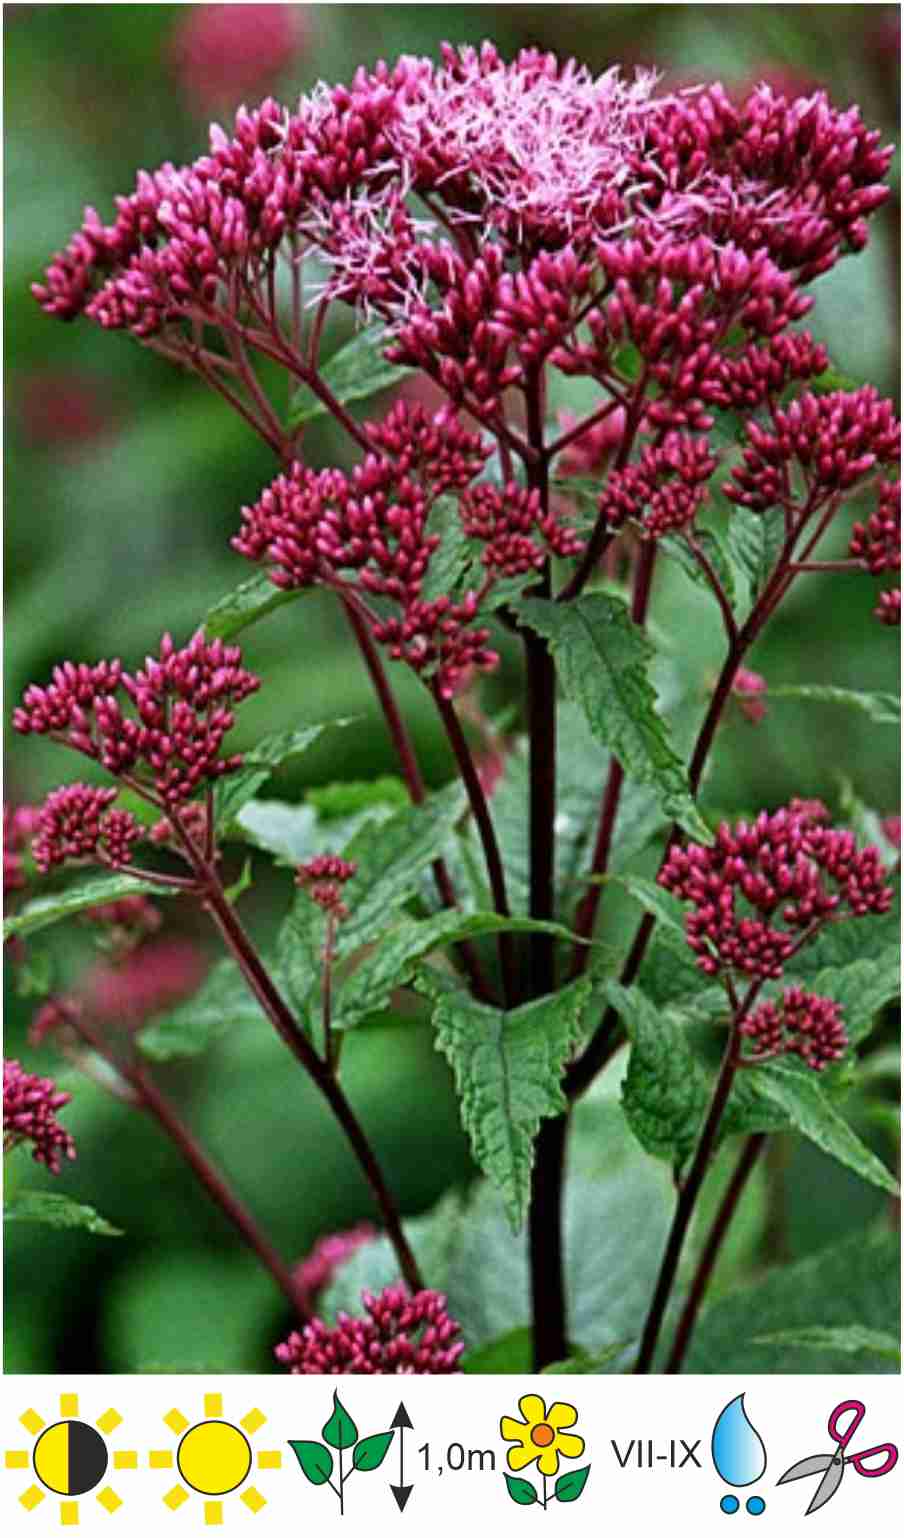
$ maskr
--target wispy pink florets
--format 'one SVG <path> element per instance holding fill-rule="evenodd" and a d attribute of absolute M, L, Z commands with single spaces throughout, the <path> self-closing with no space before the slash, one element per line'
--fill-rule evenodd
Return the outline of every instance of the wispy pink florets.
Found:
<path fill-rule="evenodd" d="M 806 991 L 798 986 L 784 989 L 780 1001 L 765 1001 L 757 1007 L 740 1028 L 740 1034 L 752 1044 L 753 1056 L 741 1057 L 741 1063 L 764 1062 L 785 1054 L 795 1054 L 818 1073 L 831 1063 L 844 1057 L 848 1042 L 840 1008 L 833 1000 Z"/>
<path fill-rule="evenodd" d="M 340 1312 L 332 1329 L 317 1318 L 275 1348 L 275 1358 L 293 1374 L 307 1375 L 324 1374 L 450 1374 L 459 1372 L 458 1362 L 464 1348 L 458 1323 L 447 1314 L 445 1295 L 428 1289 L 410 1295 L 403 1286 L 387 1287 L 377 1296 L 365 1292 L 362 1297 L 366 1317 L 356 1318 Z"/>
<path fill-rule="evenodd" d="M 686 920 L 686 937 L 702 971 L 714 975 L 726 970 L 763 978 L 778 978 L 803 937 L 824 921 L 887 912 L 893 896 L 875 846 L 858 850 L 851 832 L 828 828 L 799 809 L 787 808 L 771 814 L 763 812 L 753 823 L 721 824 L 711 847 L 694 844 L 672 850 L 658 877 L 659 883 L 693 906 Z"/>
<path fill-rule="evenodd" d="M 76 1158 L 75 1144 L 71 1136 L 57 1120 L 56 1112 L 71 1101 L 70 1094 L 58 1090 L 53 1080 L 26 1072 L 17 1060 L 4 1059 L 3 1092 L 3 1121 L 4 1153 L 26 1140 L 31 1143 L 34 1160 L 44 1164 L 52 1174 L 60 1174 L 62 1160 Z"/>

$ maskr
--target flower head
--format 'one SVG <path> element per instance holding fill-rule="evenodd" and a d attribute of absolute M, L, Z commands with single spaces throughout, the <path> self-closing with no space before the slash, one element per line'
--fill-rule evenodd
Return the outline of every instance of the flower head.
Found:
<path fill-rule="evenodd" d="M 118 795 L 117 788 L 97 788 L 78 782 L 58 788 L 49 794 L 38 813 L 37 832 L 32 844 L 32 850 L 38 869 L 43 873 L 70 860 L 96 860 L 115 865 L 128 863 L 133 845 L 143 836 L 143 831 L 132 815 L 120 809 L 111 809 Z"/>
<path fill-rule="evenodd" d="M 519 1420 L 510 1416 L 503 1416 L 500 1423 L 500 1432 L 503 1439 L 520 1444 L 507 1450 L 507 1461 L 512 1472 L 520 1471 L 536 1460 L 540 1474 L 553 1477 L 558 1471 L 560 1457 L 571 1459 L 579 1458 L 584 1450 L 584 1439 L 567 1429 L 577 1422 L 577 1409 L 568 1403 L 556 1401 L 547 1408 L 545 1401 L 537 1394 L 529 1393 L 519 1398 L 518 1407 L 524 1420 Z"/>
<path fill-rule="evenodd" d="M 136 1029 L 152 1017 L 191 997 L 201 985 L 208 970 L 208 960 L 198 946 L 188 939 L 172 936 L 149 939 L 125 949 L 112 959 L 97 961 L 78 983 L 77 1000 L 92 1018 L 100 1023 Z"/>
<path fill-rule="evenodd" d="M 357 863 L 343 860 L 340 856 L 327 854 L 315 857 L 298 867 L 296 875 L 296 884 L 306 890 L 311 900 L 325 912 L 338 920 L 346 919 L 349 911 L 342 899 L 342 888 L 357 872 Z"/>
<path fill-rule="evenodd" d="M 328 1374 L 449 1374 L 459 1372 L 458 1361 L 464 1348 L 458 1324 L 448 1315 L 444 1294 L 425 1289 L 412 1295 L 402 1286 L 386 1287 L 378 1297 L 366 1292 L 361 1296 L 366 1316 L 356 1318 L 340 1312 L 332 1329 L 317 1318 L 275 1348 L 275 1357 L 293 1374 L 305 1375 Z"/>
<path fill-rule="evenodd" d="M 177 807 L 188 801 L 203 781 L 212 781 L 239 768 L 241 755 L 221 756 L 222 741 L 234 722 L 233 707 L 259 688 L 260 681 L 241 666 L 241 650 L 217 640 L 208 642 L 200 630 L 185 647 L 177 650 L 168 634 L 162 638 L 158 658 L 147 657 L 144 668 L 129 675 L 118 660 L 89 665 L 67 662 L 54 669 L 51 683 L 45 687 L 29 686 L 13 716 L 14 729 L 24 734 L 48 735 L 99 762 L 111 775 L 131 774 L 168 807 Z M 131 834 L 123 814 L 115 813 L 106 821 L 110 839 L 115 835 L 125 845 Z"/>
<path fill-rule="evenodd" d="M 721 824 L 711 847 L 693 844 L 671 851 L 658 877 L 659 883 L 693 906 L 686 920 L 686 937 L 702 971 L 714 975 L 727 970 L 755 977 L 780 978 L 790 957 L 822 923 L 888 911 L 893 896 L 875 846 L 858 849 L 851 832 L 828 828 L 804 806 L 791 807 L 770 814 L 763 812 L 753 823 Z"/>
<path fill-rule="evenodd" d="M 3 889 L 5 898 L 14 891 L 23 889 L 27 884 L 22 853 L 36 830 L 39 808 L 27 805 L 13 806 L 4 801 L 3 808 Z"/>
<path fill-rule="evenodd" d="M 17 1060 L 4 1059 L 3 1094 L 3 1119 L 4 1153 L 23 1142 L 31 1142 L 34 1160 L 45 1165 L 52 1174 L 60 1174 L 62 1159 L 75 1159 L 76 1152 L 72 1137 L 57 1120 L 56 1112 L 71 1101 L 70 1094 L 58 1090 L 53 1080 L 26 1072 Z"/>
<path fill-rule="evenodd" d="M 832 1062 L 842 1059 L 849 1044 L 840 1008 L 833 1000 L 806 991 L 799 987 L 785 988 L 779 1001 L 765 1001 L 752 1012 L 740 1029 L 740 1034 L 750 1042 L 754 1050 L 754 1057 L 741 1057 L 741 1064 L 767 1061 L 783 1054 L 796 1054 L 812 1069 L 819 1072 Z"/>

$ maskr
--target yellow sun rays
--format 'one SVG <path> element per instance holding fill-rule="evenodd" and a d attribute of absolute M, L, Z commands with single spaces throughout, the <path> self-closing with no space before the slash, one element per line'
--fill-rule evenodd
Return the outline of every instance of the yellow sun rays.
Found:
<path fill-rule="evenodd" d="M 245 1485 L 255 1460 L 250 1440 L 265 1423 L 266 1418 L 259 1409 L 251 1408 L 236 1425 L 223 1418 L 223 1401 L 220 1392 L 204 1394 L 204 1419 L 193 1424 L 179 1409 L 173 1408 L 163 1417 L 164 1423 L 179 1441 L 175 1452 L 166 1449 L 150 1451 L 149 1466 L 158 1470 L 176 1468 L 183 1482 L 175 1484 L 162 1497 L 165 1505 L 175 1513 L 194 1493 L 204 1495 L 204 1519 L 207 1526 L 222 1525 L 224 1513 L 223 1497 L 241 1490 L 239 1500 L 255 1515 L 267 1502 L 255 1485 Z M 257 1452 L 256 1462 L 259 1471 L 281 1468 L 281 1452 L 267 1449 Z"/>
<path fill-rule="evenodd" d="M 20 1423 L 33 1441 L 32 1449 L 8 1449 L 4 1456 L 5 1468 L 13 1470 L 33 1469 L 36 1479 L 18 1498 L 26 1512 L 34 1511 L 44 1502 L 47 1493 L 68 1497 L 60 1501 L 60 1526 L 79 1526 L 79 1501 L 72 1498 L 95 1492 L 95 1500 L 111 1516 L 124 1503 L 109 1483 L 101 1486 L 111 1461 L 106 1439 L 122 1424 L 122 1416 L 110 1407 L 91 1424 L 80 1418 L 79 1399 L 76 1393 L 62 1393 L 59 1398 L 59 1418 L 49 1424 L 37 1410 L 29 1408 L 19 1417 Z M 114 1450 L 111 1457 L 114 1470 L 132 1470 L 138 1467 L 138 1453 L 131 1450 Z"/>

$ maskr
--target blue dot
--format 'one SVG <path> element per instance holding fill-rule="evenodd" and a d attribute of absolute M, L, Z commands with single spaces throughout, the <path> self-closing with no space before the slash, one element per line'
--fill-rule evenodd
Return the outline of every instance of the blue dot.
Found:
<path fill-rule="evenodd" d="M 726 1495 L 721 1499 L 720 1508 L 725 1514 L 734 1514 L 739 1509 L 739 1502 L 737 1497 L 733 1495 Z"/>
<path fill-rule="evenodd" d="M 759 1515 L 763 1513 L 765 1509 L 765 1502 L 761 1497 L 753 1496 L 746 1501 L 746 1508 L 749 1514 L 754 1515 Z"/>

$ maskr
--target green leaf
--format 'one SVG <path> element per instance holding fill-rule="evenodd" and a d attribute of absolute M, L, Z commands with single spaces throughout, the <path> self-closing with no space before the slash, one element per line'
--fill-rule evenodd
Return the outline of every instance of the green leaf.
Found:
<path fill-rule="evenodd" d="M 479 555 L 480 544 L 466 535 L 463 529 L 456 496 L 446 495 L 438 498 L 431 508 L 427 523 L 427 534 L 440 537 L 440 543 L 431 558 L 421 588 L 420 597 L 427 601 L 458 592 Z"/>
<path fill-rule="evenodd" d="M 890 693 L 872 693 L 819 684 L 802 685 L 775 686 L 769 685 L 767 700 L 799 699 L 838 704 L 861 711 L 876 724 L 900 726 L 900 701 L 897 695 Z"/>
<path fill-rule="evenodd" d="M 644 910 L 654 916 L 662 928 L 682 944 L 686 944 L 685 911 L 681 901 L 654 880 L 632 875 L 608 876 L 604 879 L 617 881 Z"/>
<path fill-rule="evenodd" d="M 562 1069 L 579 1035 L 582 1013 L 590 993 L 590 982 L 583 977 L 559 992 L 507 1012 L 480 1004 L 461 991 L 438 997 L 433 1014 L 437 1045 L 452 1067 L 461 1104 L 462 1123 L 468 1134 L 475 1160 L 502 1193 L 510 1221 L 516 1230 L 524 1220 L 529 1198 L 534 1139 L 541 1121 L 567 1109 L 561 1086 Z"/>
<path fill-rule="evenodd" d="M 91 1206 L 75 1201 L 60 1193 L 22 1190 L 4 1202 L 4 1222 L 15 1222 L 37 1224 L 57 1229 L 82 1229 L 92 1234 L 107 1237 L 119 1237 L 122 1232 L 97 1213 Z"/>
<path fill-rule="evenodd" d="M 793 1265 L 773 1269 L 753 1285 L 738 1289 L 702 1311 L 683 1370 L 690 1374 L 753 1374 L 851 1373 L 850 1351 L 829 1344 L 814 1358 L 813 1347 L 765 1346 L 753 1340 L 752 1322 L 757 1337 L 812 1328 L 815 1319 L 823 1329 L 848 1329 L 866 1319 L 870 1329 L 897 1338 L 900 1324 L 900 1243 L 898 1235 L 884 1229 L 853 1234 L 842 1242 Z M 875 1357 L 869 1370 L 879 1373 L 897 1372 L 897 1367 L 884 1355 Z"/>
<path fill-rule="evenodd" d="M 756 513 L 743 506 L 733 506 L 729 516 L 727 543 L 728 555 L 747 580 L 750 588 L 751 604 L 759 596 L 775 566 L 785 540 L 784 512 L 780 507 L 772 508 L 763 513 Z"/>
<path fill-rule="evenodd" d="M 394 1434 L 393 1429 L 389 1431 L 372 1435 L 361 1440 L 354 1449 L 352 1461 L 354 1469 L 364 1471 L 372 1471 L 380 1467 L 392 1442 Z"/>
<path fill-rule="evenodd" d="M 855 1047 L 870 1034 L 882 1009 L 897 998 L 900 992 L 900 957 L 897 949 L 886 952 L 876 961 L 865 960 L 855 961 L 844 967 L 823 969 L 808 984 L 816 994 L 833 999 L 840 1007 L 849 1041 Z"/>
<path fill-rule="evenodd" d="M 323 1438 L 334 1448 L 342 1450 L 353 1446 L 357 1442 L 358 1432 L 355 1423 L 342 1404 L 335 1390 L 333 1396 L 334 1411 L 322 1429 Z"/>
<path fill-rule="evenodd" d="M 589 726 L 599 741 L 616 755 L 631 778 L 658 790 L 664 811 L 676 820 L 694 837 L 710 843 L 712 837 L 688 790 L 685 766 L 670 743 L 666 722 L 657 714 L 655 693 L 648 675 L 654 649 L 646 634 L 633 622 L 624 602 L 607 594 L 594 593 L 565 604 L 539 599 L 519 600 L 514 607 L 525 623 L 548 640 L 567 696 L 584 710 Z"/>
<path fill-rule="evenodd" d="M 537 1492 L 531 1483 L 525 1479 L 506 1473 L 504 1476 L 507 1490 L 510 1497 L 517 1505 L 527 1506 L 536 1503 L 538 1499 Z"/>
<path fill-rule="evenodd" d="M 864 1145 L 826 1097 L 809 1070 L 795 1070 L 777 1063 L 755 1070 L 744 1070 L 756 1074 L 758 1091 L 771 1103 L 785 1113 L 794 1127 L 817 1146 L 868 1182 L 893 1194 L 898 1194 L 898 1183 L 877 1157 Z"/>
<path fill-rule="evenodd" d="M 155 1018 L 138 1033 L 137 1041 L 143 1055 L 152 1061 L 161 1062 L 199 1055 L 223 1034 L 270 1027 L 265 1014 L 246 983 L 236 962 L 225 957 L 212 968 L 201 988 L 193 997 L 166 1014 Z"/>
<path fill-rule="evenodd" d="M 296 730 L 286 731 L 270 735 L 242 755 L 242 768 L 217 782 L 214 789 L 214 813 L 217 824 L 221 831 L 227 828 L 239 812 L 282 764 L 304 752 L 316 742 L 328 728 L 352 725 L 352 718 L 339 718 L 333 721 L 313 724 Z"/>
<path fill-rule="evenodd" d="M 462 1371 L 467 1374 L 508 1374 L 531 1373 L 533 1364 L 532 1331 L 527 1327 L 520 1327 L 509 1331 L 484 1345 L 466 1353 L 461 1362 Z"/>
<path fill-rule="evenodd" d="M 88 908 L 113 902 L 130 895 L 152 893 L 158 897 L 172 896 L 174 889 L 125 875 L 107 875 L 94 877 L 55 893 L 33 899 L 4 922 L 3 933 L 5 940 L 14 935 L 28 936 L 75 915 Z"/>
<path fill-rule="evenodd" d="M 582 1348 L 576 1348 L 568 1358 L 541 1369 L 541 1374 L 553 1376 L 570 1375 L 598 1375 L 616 1373 L 625 1369 L 616 1365 L 621 1362 L 632 1348 L 633 1342 L 626 1341 L 616 1343 L 596 1352 L 587 1351 Z"/>
<path fill-rule="evenodd" d="M 771 1346 L 854 1355 L 868 1353 L 897 1364 L 902 1360 L 899 1340 L 892 1334 L 867 1328 L 857 1323 L 845 1326 L 830 1328 L 815 1326 L 776 1332 L 763 1336 L 754 1336 L 752 1344 L 759 1346 Z"/>
<path fill-rule="evenodd" d="M 339 984 L 335 996 L 335 1028 L 348 1029 L 364 1017 L 386 1007 L 393 991 L 410 980 L 419 961 L 435 950 L 451 947 L 460 941 L 506 932 L 546 932 L 566 941 L 572 938 L 570 931 L 559 924 L 500 916 L 495 913 L 463 914 L 456 910 L 446 910 L 421 921 L 404 917 L 380 936 L 379 942 Z"/>
<path fill-rule="evenodd" d="M 300 864 L 316 853 L 335 852 L 345 842 L 329 838 L 325 831 L 320 837 L 318 817 L 313 806 L 273 800 L 252 800 L 245 803 L 233 823 L 233 833 L 238 833 L 254 845 L 272 855 L 278 863 L 293 866 Z"/>
<path fill-rule="evenodd" d="M 346 819 L 362 811 L 377 808 L 405 807 L 409 801 L 408 791 L 400 778 L 393 775 L 383 775 L 367 781 L 341 781 L 307 789 L 306 802 L 313 807 L 320 822 L 331 822 Z"/>
<path fill-rule="evenodd" d="M 389 343 L 385 326 L 378 322 L 357 333 L 352 339 L 334 353 L 319 371 L 320 377 L 340 403 L 344 405 L 368 398 L 391 387 L 413 372 L 410 366 L 391 363 L 384 358 L 384 349 Z M 308 385 L 302 384 L 293 394 L 287 425 L 292 430 L 329 413 L 329 409 Z"/>
<path fill-rule="evenodd" d="M 273 611 L 301 597 L 306 590 L 285 590 L 275 586 L 265 573 L 257 573 L 215 603 L 208 612 L 203 627 L 208 638 L 230 641 L 250 626 Z"/>
<path fill-rule="evenodd" d="M 302 1471 L 312 1485 L 319 1486 L 329 1481 L 333 1471 L 333 1456 L 327 1447 L 317 1441 L 290 1440 L 289 1444 L 295 1454 Z"/>
<path fill-rule="evenodd" d="M 710 1095 L 709 1079 L 688 1044 L 686 1023 L 676 1012 L 653 1004 L 637 987 L 625 988 L 613 981 L 603 984 L 603 992 L 625 1021 L 631 1045 L 628 1069 L 622 1085 L 622 1104 L 628 1123 L 643 1148 L 651 1155 L 682 1166 L 694 1148 Z"/>
<path fill-rule="evenodd" d="M 252 859 L 249 855 L 245 860 L 238 878 L 229 887 L 224 889 L 224 895 L 228 903 L 234 906 L 245 892 L 253 885 L 253 864 Z"/>
<path fill-rule="evenodd" d="M 351 917 L 341 926 L 341 940 L 345 951 L 368 942 L 385 928 L 392 915 L 417 892 L 420 873 L 441 855 L 466 808 L 466 796 L 463 786 L 457 781 L 430 795 L 422 804 L 405 806 L 380 823 L 367 822 L 354 836 L 343 851 L 346 858 L 356 863 L 358 869 L 344 889 L 344 899 Z"/>
<path fill-rule="evenodd" d="M 582 1468 L 568 1471 L 559 1476 L 554 1487 L 554 1497 L 562 1502 L 572 1502 L 578 1499 L 584 1490 L 589 1474 L 591 1465 L 588 1464 Z"/>
<path fill-rule="evenodd" d="M 735 582 L 731 563 L 719 538 L 712 530 L 697 528 L 694 534 L 695 541 L 709 561 L 725 592 L 729 604 L 733 609 L 736 599 Z M 685 537 L 681 535 L 668 535 L 658 541 L 658 548 L 677 563 L 692 581 L 715 598 L 710 581 Z"/>

